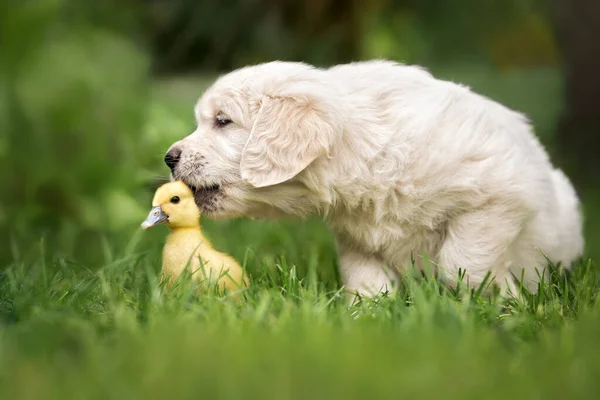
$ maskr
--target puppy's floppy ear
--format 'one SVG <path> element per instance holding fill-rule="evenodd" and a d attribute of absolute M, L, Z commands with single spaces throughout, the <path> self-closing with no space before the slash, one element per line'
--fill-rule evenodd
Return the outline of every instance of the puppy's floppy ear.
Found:
<path fill-rule="evenodd" d="M 243 151 L 240 165 L 242 178 L 256 187 L 263 187 L 277 184 L 293 178 L 317 158 L 328 154 L 335 137 L 339 132 L 337 113 L 339 109 L 335 107 L 335 99 L 320 86 L 298 83 L 276 95 L 264 96 L 249 138 Z"/>

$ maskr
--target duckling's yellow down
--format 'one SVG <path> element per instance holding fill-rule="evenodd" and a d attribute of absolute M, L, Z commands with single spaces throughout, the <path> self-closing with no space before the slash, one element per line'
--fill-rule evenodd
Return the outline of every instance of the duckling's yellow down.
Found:
<path fill-rule="evenodd" d="M 194 201 L 194 195 L 188 186 L 179 181 L 163 184 L 156 192 L 153 201 L 153 210 L 142 226 L 149 227 L 164 223 L 169 227 L 170 231 L 163 249 L 162 271 L 170 278 L 175 279 L 181 275 L 188 266 L 193 278 L 218 284 L 219 288 L 231 292 L 239 290 L 249 284 L 248 279 L 239 263 L 229 255 L 215 250 L 210 242 L 203 234 L 200 227 L 200 213 Z M 148 222 L 154 214 L 155 222 Z"/>

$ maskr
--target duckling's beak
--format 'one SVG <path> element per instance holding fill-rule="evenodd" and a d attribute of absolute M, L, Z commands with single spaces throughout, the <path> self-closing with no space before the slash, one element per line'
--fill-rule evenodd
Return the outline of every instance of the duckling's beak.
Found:
<path fill-rule="evenodd" d="M 160 206 L 154 206 L 151 210 L 148 216 L 145 221 L 141 224 L 141 229 L 147 229 L 165 222 L 168 220 L 168 216 L 163 212 Z"/>

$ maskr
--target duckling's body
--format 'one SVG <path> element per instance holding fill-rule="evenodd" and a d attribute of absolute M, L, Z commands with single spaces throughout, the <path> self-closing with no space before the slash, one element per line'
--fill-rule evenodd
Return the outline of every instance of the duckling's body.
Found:
<path fill-rule="evenodd" d="M 147 228 L 163 223 L 169 227 L 170 231 L 163 249 L 162 272 L 174 280 L 188 268 L 192 274 L 192 278 L 213 283 L 218 281 L 219 288 L 224 289 L 228 292 L 236 291 L 248 285 L 248 279 L 239 263 L 229 255 L 215 250 L 210 242 L 203 234 L 200 227 L 200 213 L 194 202 L 193 193 L 186 185 L 178 181 L 174 181 L 161 186 L 156 192 L 153 202 L 153 208 L 142 227 Z"/>
<path fill-rule="evenodd" d="M 248 283 L 247 277 L 243 273 L 242 267 L 229 255 L 215 250 L 199 228 L 178 228 L 172 229 L 166 240 L 163 250 L 163 260 L 162 269 L 165 274 L 175 279 L 183 273 L 187 265 L 195 278 L 207 279 L 212 282 L 222 275 L 228 274 L 222 277 L 219 286 L 226 288 L 228 292 L 238 290 Z"/>

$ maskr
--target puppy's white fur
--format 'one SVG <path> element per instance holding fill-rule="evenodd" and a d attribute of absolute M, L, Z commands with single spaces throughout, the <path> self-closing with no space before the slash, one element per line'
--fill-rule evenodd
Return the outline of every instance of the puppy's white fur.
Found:
<path fill-rule="evenodd" d="M 335 231 L 340 253 L 341 274 L 347 289 L 367 296 L 389 288 L 414 257 L 418 263 L 426 253 L 450 284 L 456 283 L 459 268 L 465 270 L 469 285 L 478 286 L 489 271 L 503 289 L 513 288 L 512 276 L 524 276 L 526 285 L 534 291 L 541 272 L 547 265 L 544 255 L 568 268 L 583 252 L 582 223 L 577 196 L 565 174 L 553 167 L 524 116 L 471 91 L 467 87 L 437 79 L 421 68 L 384 61 L 367 61 L 320 69 L 301 63 L 274 62 L 243 68 L 220 77 L 196 105 L 197 130 L 172 146 L 182 150 L 181 160 L 172 175 L 196 187 L 219 184 L 220 190 L 197 200 L 204 213 L 216 217 L 268 217 L 317 214 L 323 217 Z M 218 114 L 233 121 L 222 127 L 214 121 Z"/>

